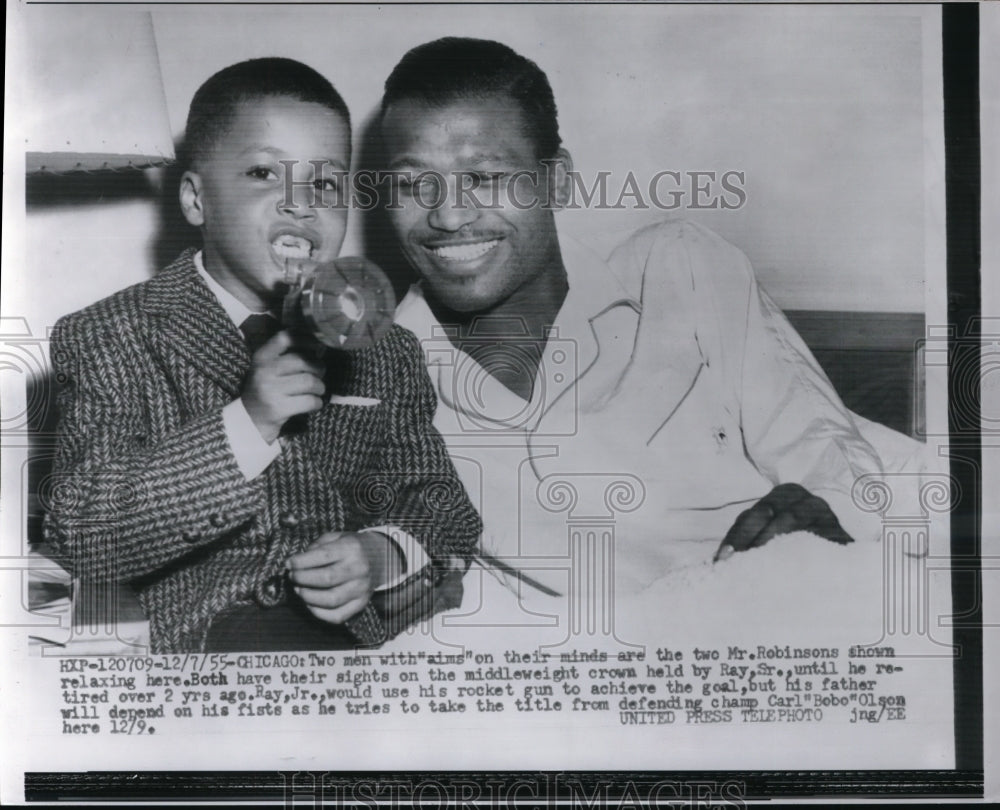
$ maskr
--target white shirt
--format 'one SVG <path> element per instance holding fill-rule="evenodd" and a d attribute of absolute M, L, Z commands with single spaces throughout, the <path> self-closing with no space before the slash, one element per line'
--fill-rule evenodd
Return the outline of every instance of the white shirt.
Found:
<path fill-rule="evenodd" d="M 851 493 L 857 479 L 904 466 L 920 456 L 921 444 L 848 412 L 793 327 L 757 284 L 746 256 L 713 233 L 691 223 L 669 222 L 639 230 L 614 251 L 607 263 L 570 239 L 559 238 L 570 287 L 544 352 L 530 403 L 520 399 L 448 340 L 416 285 L 398 308 L 397 321 L 421 337 L 440 403 L 435 420 L 485 526 L 484 548 L 559 590 L 565 590 L 566 557 L 580 537 L 613 536 L 618 574 L 640 587 L 648 573 L 710 555 L 739 515 L 779 483 L 796 482 L 827 501 L 847 532 L 859 541 L 881 535 L 880 517 L 857 507 Z"/>
<path fill-rule="evenodd" d="M 222 413 L 225 432 L 239 469 L 248 481 L 253 480 L 262 473 L 281 454 L 281 444 L 279 440 L 270 444 L 265 441 L 251 419 L 241 398 L 237 398 L 223 408 Z M 402 575 L 376 589 L 383 590 L 394 586 L 429 563 L 429 558 L 419 542 L 398 527 L 386 525 L 365 529 L 386 535 L 394 542 L 403 557 L 405 570 Z M 215 296 L 242 339 L 239 327 L 250 315 L 258 314 L 248 308 L 209 274 L 204 267 L 202 254 L 199 250 L 194 257 L 194 264 L 201 278 Z"/>

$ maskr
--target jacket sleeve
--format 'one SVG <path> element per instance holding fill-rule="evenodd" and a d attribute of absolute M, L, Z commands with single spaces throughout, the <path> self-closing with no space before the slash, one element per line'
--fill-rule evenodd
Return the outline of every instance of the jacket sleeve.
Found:
<path fill-rule="evenodd" d="M 416 336 L 398 327 L 390 338 L 400 344 L 401 350 L 394 353 L 396 357 L 393 392 L 389 402 L 388 426 L 379 455 L 378 472 L 368 475 L 355 485 L 356 502 L 369 520 L 375 520 L 398 527 L 418 540 L 433 562 L 439 562 L 451 557 L 467 558 L 477 547 L 482 528 L 481 522 L 464 489 L 441 436 L 432 424 L 437 402 Z"/>
<path fill-rule="evenodd" d="M 45 533 L 75 574 L 88 579 L 130 580 L 154 572 L 247 524 L 260 502 L 259 484 L 248 483 L 239 471 L 225 434 L 219 407 L 171 429 L 157 431 L 150 415 L 157 405 L 143 400 L 141 352 L 128 326 L 84 312 L 59 320 L 52 335 L 51 356 L 56 381 L 60 384 L 56 456 L 49 488 Z"/>
<path fill-rule="evenodd" d="M 432 423 L 437 402 L 416 336 L 398 326 L 388 340 L 400 341 L 402 350 L 395 352 L 397 364 L 393 394 L 389 403 L 389 424 L 376 472 L 355 483 L 355 503 L 370 526 L 373 521 L 398 527 L 418 541 L 432 561 L 424 571 L 415 572 L 400 584 L 372 596 L 392 636 L 416 621 L 444 609 L 458 606 L 461 600 L 461 580 L 478 545 L 482 530 L 481 520 L 468 497 L 451 460 L 443 440 Z"/>

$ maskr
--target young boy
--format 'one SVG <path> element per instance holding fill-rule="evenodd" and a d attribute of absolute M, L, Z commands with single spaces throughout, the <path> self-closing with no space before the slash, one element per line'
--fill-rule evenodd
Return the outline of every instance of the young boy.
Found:
<path fill-rule="evenodd" d="M 378 643 L 425 614 L 458 604 L 461 573 L 482 529 L 432 422 L 436 402 L 415 337 L 397 326 L 371 349 L 318 355 L 269 315 L 280 312 L 286 263 L 304 260 L 321 262 L 336 258 L 345 235 L 347 207 L 342 196 L 351 148 L 349 113 L 337 91 L 315 71 L 293 60 L 272 58 L 239 63 L 212 76 L 194 96 L 187 124 L 179 202 L 187 221 L 201 229 L 202 250 L 188 250 L 155 277 L 60 320 L 52 335 L 52 361 L 62 387 L 55 480 L 45 529 L 78 577 L 131 583 L 150 620 L 152 652 L 332 648 Z"/>

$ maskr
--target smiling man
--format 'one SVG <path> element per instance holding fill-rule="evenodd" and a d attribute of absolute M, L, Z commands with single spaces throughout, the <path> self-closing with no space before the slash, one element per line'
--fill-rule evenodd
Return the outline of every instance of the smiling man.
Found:
<path fill-rule="evenodd" d="M 529 401 L 546 334 L 567 295 L 568 283 L 553 222 L 550 189 L 541 171 L 540 156 L 550 157 L 557 183 L 564 180 L 570 156 L 559 148 L 540 150 L 525 131 L 521 107 L 512 97 L 499 93 L 479 99 L 456 98 L 455 102 L 434 108 L 421 99 L 402 98 L 387 109 L 383 126 L 393 154 L 390 168 L 399 180 L 401 207 L 393 212 L 393 222 L 406 255 L 434 295 L 429 301 L 457 330 L 455 338 L 494 376 L 521 398 Z M 500 326 L 499 340 L 470 341 L 472 325 L 489 328 L 490 323 Z M 510 322 L 518 324 L 514 336 L 531 339 L 506 342 Z M 489 206 L 490 201 L 514 197 L 517 204 Z"/>
<path fill-rule="evenodd" d="M 562 554 L 543 517 L 561 512 L 550 483 L 571 480 L 575 510 L 605 513 L 608 489 L 591 491 L 593 482 L 626 475 L 636 506 L 614 560 L 635 582 L 676 560 L 674 540 L 701 540 L 694 557 L 719 559 L 801 529 L 840 544 L 877 537 L 880 522 L 851 502 L 856 479 L 899 466 L 919 453 L 919 444 L 848 412 L 800 338 L 758 284 L 744 254 L 704 228 L 677 221 L 644 228 L 618 247 L 607 262 L 558 233 L 554 213 L 570 200 L 572 161 L 559 136 L 555 101 L 546 76 L 535 64 L 497 42 L 449 38 L 418 46 L 405 55 L 386 82 L 380 122 L 399 201 L 387 210 L 406 257 L 421 277 L 399 307 L 398 321 L 421 337 L 441 402 L 435 420 L 485 521 L 484 546 L 510 562 Z"/>

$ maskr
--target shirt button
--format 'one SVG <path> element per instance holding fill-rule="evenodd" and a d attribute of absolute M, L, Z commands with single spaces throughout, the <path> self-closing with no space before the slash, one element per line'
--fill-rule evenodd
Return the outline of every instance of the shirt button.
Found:
<path fill-rule="evenodd" d="M 296 514 L 288 512 L 281 515 L 279 520 L 280 526 L 287 528 L 293 528 L 299 525 L 300 520 Z"/>
<path fill-rule="evenodd" d="M 278 577 L 272 577 L 264 584 L 263 591 L 264 596 L 268 599 L 271 600 L 275 599 L 278 595 L 280 586 L 280 581 Z"/>
<path fill-rule="evenodd" d="M 190 543 L 194 543 L 198 541 L 201 536 L 198 532 L 190 530 L 183 531 L 181 536 L 183 541 Z"/>
<path fill-rule="evenodd" d="M 224 516 L 218 513 L 214 513 L 216 514 L 211 515 L 209 521 L 212 526 L 216 528 L 221 528 L 225 525 L 225 521 Z"/>

